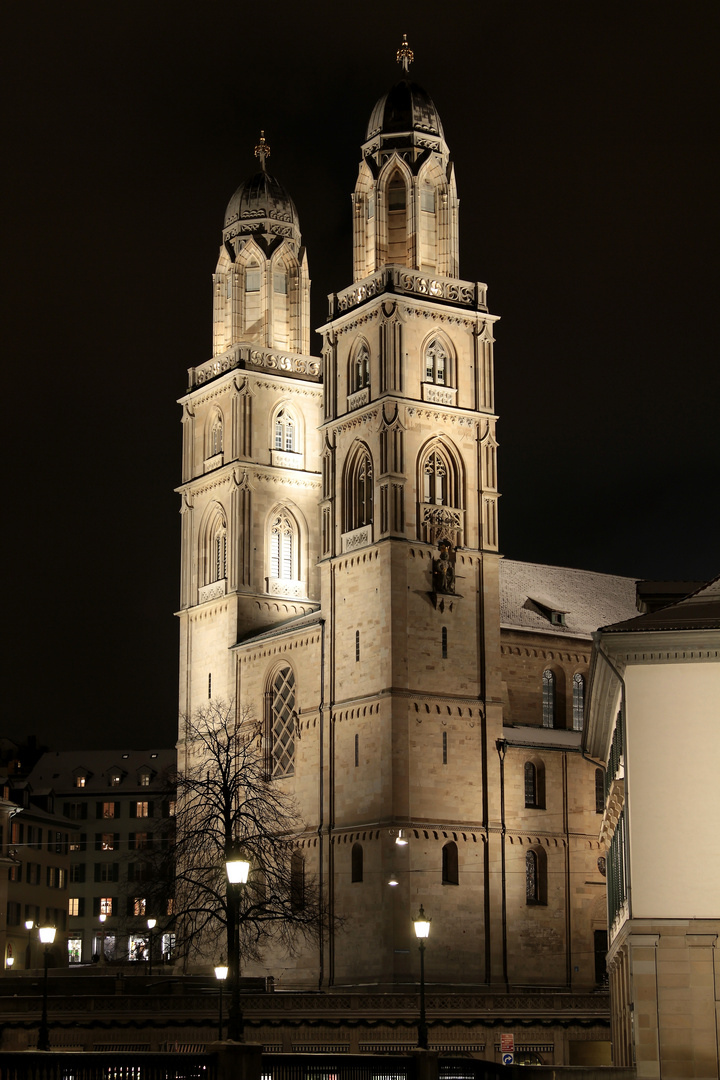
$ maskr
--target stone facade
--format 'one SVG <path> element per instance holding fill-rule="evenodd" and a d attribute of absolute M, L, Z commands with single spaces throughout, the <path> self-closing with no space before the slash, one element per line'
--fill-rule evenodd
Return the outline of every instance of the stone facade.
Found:
<path fill-rule="evenodd" d="M 237 702 L 264 722 L 266 752 L 276 781 L 294 792 L 308 826 L 302 846 L 308 872 L 321 875 L 330 908 L 344 919 L 343 927 L 291 960 L 268 955 L 265 965 L 281 987 L 361 987 L 394 990 L 416 982 L 418 961 L 411 917 L 421 903 L 433 918 L 426 977 L 439 988 L 476 987 L 531 987 L 586 995 L 602 987 L 595 932 L 605 930 L 604 881 L 598 863 L 596 764 L 581 757 L 582 704 L 592 629 L 633 611 L 631 582 L 503 561 L 499 550 L 493 354 L 496 317 L 488 311 L 486 285 L 458 278 L 458 206 L 453 163 L 434 104 L 407 75 L 377 103 L 368 126 L 353 201 L 354 282 L 330 298 L 321 359 L 278 351 L 267 330 L 278 318 L 268 307 L 249 323 L 241 311 L 250 256 L 270 297 L 271 263 L 286 246 L 291 261 L 301 249 L 295 208 L 276 180 L 263 179 L 267 147 L 259 147 L 263 172 L 240 186 L 227 213 L 265 189 L 252 252 L 225 238 L 217 275 L 236 275 L 216 296 L 216 356 L 192 372 L 183 404 L 184 440 L 180 711 L 190 714 L 211 697 Z M 294 232 L 282 240 L 269 229 L 277 205 L 290 215 Z M 235 314 L 218 313 L 218 296 L 232 294 Z M 278 723 L 292 751 L 283 756 L 276 745 Z M 180 728 L 180 766 L 192 752 Z M 545 672 L 552 674 L 553 708 L 546 703 Z M 308 348 L 288 327 L 278 337 Z M 535 792 L 530 802 L 527 765 L 533 768 Z M 602 994 L 593 1016 L 604 1024 Z"/>

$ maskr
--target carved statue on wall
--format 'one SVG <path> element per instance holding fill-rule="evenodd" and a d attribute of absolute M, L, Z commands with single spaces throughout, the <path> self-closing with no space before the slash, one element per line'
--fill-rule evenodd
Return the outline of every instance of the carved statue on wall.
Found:
<path fill-rule="evenodd" d="M 439 557 L 433 560 L 433 585 L 435 593 L 454 594 L 455 590 L 455 573 L 453 564 L 451 560 L 451 545 L 446 541 L 441 541 L 439 548 Z"/>

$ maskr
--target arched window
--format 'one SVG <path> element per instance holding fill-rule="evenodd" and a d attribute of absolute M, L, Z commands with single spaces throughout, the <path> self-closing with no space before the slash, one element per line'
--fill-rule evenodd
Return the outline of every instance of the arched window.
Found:
<path fill-rule="evenodd" d="M 547 904 L 547 867 L 545 851 L 541 849 L 531 849 L 526 852 L 525 862 L 526 884 L 526 904 Z"/>
<path fill-rule="evenodd" d="M 407 199 L 405 183 L 400 173 L 396 172 L 390 181 L 387 191 L 387 200 L 388 212 L 387 217 L 388 253 L 387 262 L 405 264 L 407 256 L 407 232 L 406 205 Z"/>
<path fill-rule="evenodd" d="M 454 841 L 450 841 L 442 847 L 442 884 L 459 884 L 458 869 L 458 852 L 457 845 Z"/>
<path fill-rule="evenodd" d="M 275 419 L 274 428 L 274 448 L 279 451 L 288 452 L 296 452 L 297 448 L 297 426 L 294 418 L 288 409 L 282 408 L 278 413 Z"/>
<path fill-rule="evenodd" d="M 449 498 L 449 485 L 450 471 L 446 457 L 438 450 L 434 450 L 426 457 L 423 467 L 424 489 L 424 502 L 442 506 L 454 505 Z"/>
<path fill-rule="evenodd" d="M 297 851 L 292 853 L 290 867 L 290 902 L 292 912 L 298 912 L 304 910 L 305 904 L 305 860 L 303 855 Z"/>
<path fill-rule="evenodd" d="M 525 762 L 524 771 L 525 803 L 525 807 L 537 807 L 537 774 L 535 765 L 529 761 Z"/>
<path fill-rule="evenodd" d="M 283 509 L 276 514 L 272 516 L 270 530 L 270 577 L 274 579 L 296 580 L 296 563 L 297 531 L 294 521 Z"/>
<path fill-rule="evenodd" d="M 295 681 L 292 667 L 286 666 L 278 670 L 272 679 L 268 695 L 268 713 L 267 722 L 270 752 L 269 770 L 274 778 L 294 774 L 295 732 Z"/>
<path fill-rule="evenodd" d="M 363 849 L 361 843 L 354 843 L 352 847 L 351 858 L 351 879 L 353 883 L 363 881 Z"/>
<path fill-rule="evenodd" d="M 350 363 L 349 376 L 349 392 L 354 393 L 364 388 L 369 386 L 370 378 L 370 352 L 365 342 L 361 343 L 352 356 Z"/>
<path fill-rule="evenodd" d="M 223 452 L 223 419 L 219 409 L 214 409 L 208 419 L 208 423 L 205 454 L 205 458 L 211 458 Z"/>
<path fill-rule="evenodd" d="M 204 585 L 223 580 L 227 577 L 227 529 L 225 515 L 219 505 L 208 523 L 205 535 L 205 543 L 204 562 L 205 566 L 204 579 Z"/>
<path fill-rule="evenodd" d="M 542 709 L 543 727 L 551 728 L 555 727 L 556 678 L 555 675 L 549 668 L 542 672 Z"/>
<path fill-rule="evenodd" d="M 441 385 L 452 385 L 450 369 L 450 356 L 443 342 L 439 338 L 435 338 L 430 341 L 425 350 L 425 381 Z"/>
<path fill-rule="evenodd" d="M 584 714 L 585 681 L 583 676 L 579 673 L 575 673 L 573 677 L 573 730 L 581 731 L 583 727 Z"/>
<path fill-rule="evenodd" d="M 345 531 L 350 531 L 371 523 L 373 519 L 373 470 L 372 459 L 368 450 L 364 447 L 360 447 L 356 453 L 348 468 L 346 488 Z"/>

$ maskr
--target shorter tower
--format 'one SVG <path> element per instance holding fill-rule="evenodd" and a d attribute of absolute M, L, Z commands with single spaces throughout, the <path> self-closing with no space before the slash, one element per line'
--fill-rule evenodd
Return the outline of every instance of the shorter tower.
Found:
<path fill-rule="evenodd" d="M 282 184 L 267 172 L 266 160 L 271 150 L 262 135 L 255 151 L 261 166 L 233 195 L 226 210 L 219 258 L 213 280 L 213 357 L 189 372 L 189 389 L 183 399 L 183 458 L 182 509 L 180 714 L 190 714 L 210 698 L 239 699 L 231 647 L 250 632 L 318 608 L 316 524 L 319 480 L 316 470 L 321 403 L 320 360 L 309 356 L 309 276 L 296 207 Z"/>

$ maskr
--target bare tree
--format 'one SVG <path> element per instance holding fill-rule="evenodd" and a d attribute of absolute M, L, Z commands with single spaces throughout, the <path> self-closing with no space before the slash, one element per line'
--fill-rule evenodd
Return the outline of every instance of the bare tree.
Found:
<path fill-rule="evenodd" d="M 306 874 L 300 841 L 307 834 L 294 799 L 282 782 L 270 778 L 262 744 L 261 723 L 247 710 L 236 710 L 234 705 L 214 700 L 183 721 L 188 765 L 177 775 L 176 866 L 175 906 L 178 944 L 187 956 L 226 953 L 234 986 L 237 982 L 240 961 L 261 958 L 264 947 L 272 943 L 291 955 L 304 940 L 315 939 L 322 933 L 325 914 L 316 879 Z M 248 860 L 251 867 L 248 883 L 241 886 L 228 886 L 225 862 L 233 856 Z"/>

